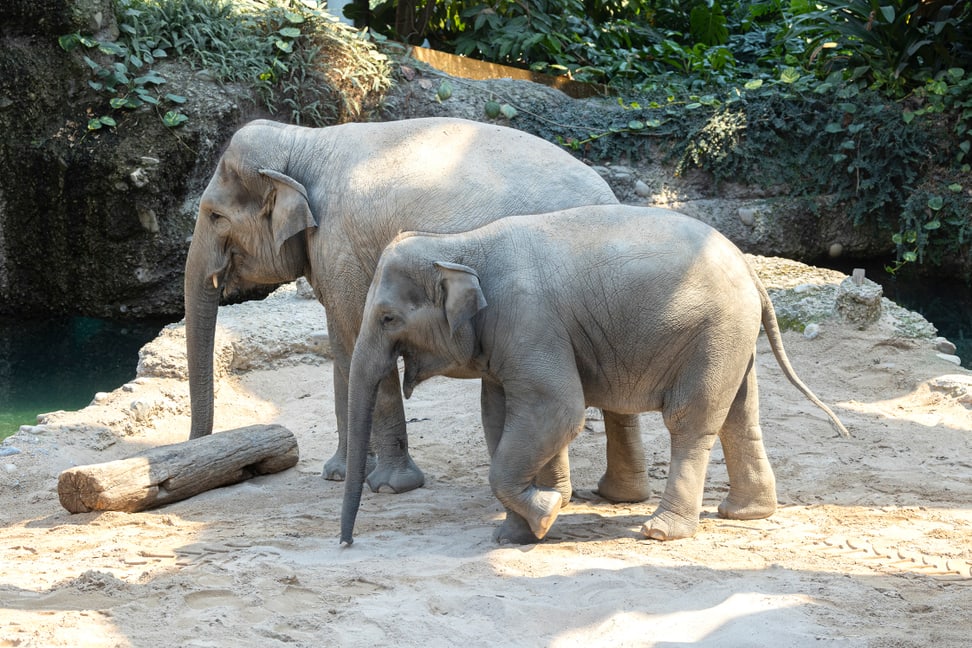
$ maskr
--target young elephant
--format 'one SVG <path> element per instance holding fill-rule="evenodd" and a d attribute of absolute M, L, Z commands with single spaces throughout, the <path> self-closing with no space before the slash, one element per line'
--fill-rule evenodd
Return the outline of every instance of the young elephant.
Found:
<path fill-rule="evenodd" d="M 717 231 L 694 219 L 666 210 L 613 205 L 506 218 L 467 233 L 453 235 L 401 234 L 383 253 L 368 294 L 361 330 L 353 352 L 349 392 L 349 458 L 340 541 L 350 544 L 361 495 L 372 414 L 380 383 L 401 355 L 405 363 L 403 390 L 407 398 L 418 383 L 435 375 L 483 379 L 483 423 L 492 460 L 489 477 L 492 490 L 507 510 L 507 518 L 494 537 L 501 542 L 531 543 L 546 536 L 568 494 L 538 478 L 542 468 L 562 453 L 583 427 L 586 405 L 602 408 L 609 417 L 661 410 L 672 439 L 669 477 L 658 508 L 642 528 L 648 538 L 667 540 L 693 536 L 698 523 L 709 453 L 718 435 L 724 448 L 731 490 L 719 507 L 721 517 L 736 519 L 768 518 L 776 509 L 775 479 L 763 446 L 759 418 L 754 346 L 762 323 L 776 358 L 788 380 L 828 415 L 841 434 L 847 433 L 835 414 L 800 381 L 786 358 L 770 297 L 740 251 Z"/>

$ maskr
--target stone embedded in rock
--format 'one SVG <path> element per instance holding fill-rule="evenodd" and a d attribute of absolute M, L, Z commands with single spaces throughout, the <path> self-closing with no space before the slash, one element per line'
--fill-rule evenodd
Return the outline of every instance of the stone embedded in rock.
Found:
<path fill-rule="evenodd" d="M 972 376 L 961 374 L 949 374 L 936 377 L 929 381 L 929 387 L 934 391 L 941 392 L 963 404 L 968 405 L 972 405 Z"/>
<path fill-rule="evenodd" d="M 316 296 L 312 287 L 305 277 L 299 277 L 296 281 L 296 293 L 299 298 L 306 299 L 316 299 Z"/>
<path fill-rule="evenodd" d="M 954 343 L 943 337 L 937 337 L 933 340 L 934 348 L 939 352 L 949 355 L 956 355 L 957 348 Z"/>
<path fill-rule="evenodd" d="M 961 358 L 956 355 L 941 353 L 936 353 L 936 356 L 941 359 L 956 365 L 957 366 L 961 366 Z"/>
<path fill-rule="evenodd" d="M 755 222 L 757 213 L 757 209 L 750 207 L 742 207 L 738 209 L 738 215 L 740 222 L 747 226 L 753 226 Z"/>
<path fill-rule="evenodd" d="M 849 277 L 842 281 L 838 288 L 835 300 L 835 312 L 845 321 L 857 325 L 860 330 L 879 320 L 882 310 L 883 288 L 878 284 L 866 278 L 858 277 L 861 281 L 857 284 L 854 277 Z"/>

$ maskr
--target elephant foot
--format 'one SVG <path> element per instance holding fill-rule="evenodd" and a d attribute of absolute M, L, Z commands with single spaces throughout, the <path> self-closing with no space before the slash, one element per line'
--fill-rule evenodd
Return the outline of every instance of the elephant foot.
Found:
<path fill-rule="evenodd" d="M 698 526 L 698 518 L 690 519 L 667 510 L 658 510 L 646 521 L 641 530 L 644 536 L 654 540 L 665 541 L 688 538 L 693 536 Z"/>
<path fill-rule="evenodd" d="M 543 539 L 555 521 L 562 507 L 563 499 L 559 492 L 545 489 L 533 488 L 525 518 L 529 524 L 531 530 L 538 539 Z"/>
<path fill-rule="evenodd" d="M 515 544 L 520 545 L 537 543 L 541 540 L 536 537 L 525 519 L 521 516 L 513 512 L 508 510 L 506 518 L 500 527 L 493 532 L 493 540 L 500 544 Z"/>
<path fill-rule="evenodd" d="M 770 496 L 756 499 L 741 504 L 734 502 L 731 495 L 721 502 L 718 508 L 718 515 L 724 519 L 747 520 L 761 519 L 769 517 L 775 513 L 777 505 L 775 493 Z"/>
<path fill-rule="evenodd" d="M 641 502 L 650 499 L 652 493 L 646 474 L 641 474 L 639 479 L 617 479 L 606 473 L 599 481 L 596 492 L 599 496 L 613 503 L 624 503 Z"/>
<path fill-rule="evenodd" d="M 390 493 L 403 493 L 423 486 L 425 482 L 424 474 L 407 454 L 392 460 L 379 460 L 376 467 L 368 474 L 366 481 L 373 492 Z"/>
<path fill-rule="evenodd" d="M 346 477 L 347 466 L 345 453 L 336 452 L 335 455 L 325 462 L 322 472 L 322 478 L 334 481 L 344 481 Z M 377 465 L 377 460 L 374 454 L 369 453 L 367 458 L 366 469 L 366 475 L 374 471 Z"/>

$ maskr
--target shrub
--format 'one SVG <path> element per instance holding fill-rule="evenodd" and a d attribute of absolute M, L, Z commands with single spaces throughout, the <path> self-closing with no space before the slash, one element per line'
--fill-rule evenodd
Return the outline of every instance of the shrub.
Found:
<path fill-rule="evenodd" d="M 847 78 L 864 78 L 872 88 L 885 90 L 894 96 L 900 96 L 949 68 L 966 65 L 972 55 L 972 5 L 954 0 L 795 0 L 795 16 L 792 35 L 809 41 L 807 63 L 826 75 L 834 69 L 843 69 Z"/>
<path fill-rule="evenodd" d="M 118 0 L 117 7 L 120 38 L 114 43 L 98 42 L 76 33 L 60 39 L 67 49 L 81 43 L 113 58 L 103 65 L 87 58 L 96 78 L 89 85 L 110 95 L 112 109 L 131 108 L 181 99 L 152 92 L 166 81 L 153 67 L 159 58 L 175 57 L 208 72 L 220 82 L 239 82 L 253 89 L 269 112 L 298 124 L 319 125 L 355 119 L 375 105 L 390 83 L 390 70 L 387 60 L 362 33 L 343 24 L 319 8 L 294 0 L 283 3 L 259 0 L 232 2 L 228 0 Z M 113 126 L 115 120 L 110 115 L 99 117 L 99 125 Z M 167 115 L 163 116 L 181 124 L 185 116 Z"/>

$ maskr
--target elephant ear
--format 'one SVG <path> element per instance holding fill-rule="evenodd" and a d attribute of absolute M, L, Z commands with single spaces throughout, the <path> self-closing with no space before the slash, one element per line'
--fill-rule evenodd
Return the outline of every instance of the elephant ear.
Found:
<path fill-rule="evenodd" d="M 278 252 L 283 244 L 292 237 L 309 228 L 317 227 L 318 223 L 310 209 L 306 189 L 302 184 L 289 176 L 271 169 L 262 169 L 258 172 L 271 181 L 274 188 L 271 222 L 275 245 Z"/>
<path fill-rule="evenodd" d="M 480 310 L 486 307 L 487 303 L 481 289 L 479 277 L 475 270 L 467 266 L 443 261 L 438 261 L 433 264 L 439 271 L 442 281 L 444 296 L 444 307 L 448 323 L 453 334 L 461 324 L 470 319 Z"/>

